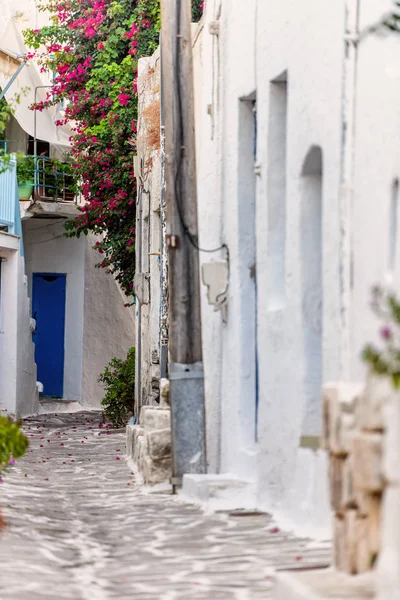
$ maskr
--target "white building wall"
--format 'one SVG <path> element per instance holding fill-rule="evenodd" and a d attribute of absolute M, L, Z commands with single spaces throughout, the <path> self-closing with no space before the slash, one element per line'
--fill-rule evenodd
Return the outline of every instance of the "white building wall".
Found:
<path fill-rule="evenodd" d="M 357 103 L 356 122 L 354 188 L 354 201 L 352 214 L 353 285 L 351 355 L 351 371 L 354 379 L 363 380 L 365 369 L 359 359 L 361 349 L 367 340 L 376 339 L 377 325 L 376 319 L 370 308 L 371 286 L 381 283 L 392 284 L 398 293 L 400 284 L 399 237 L 400 232 L 399 201 L 395 183 L 400 177 L 400 137 L 398 133 L 400 125 L 400 36 L 393 34 L 381 35 L 368 35 L 360 43 L 358 49 L 358 68 L 356 92 Z M 361 32 L 381 19 L 382 13 L 389 12 L 393 7 L 391 0 L 374 1 L 362 0 L 359 27 Z"/>
<path fill-rule="evenodd" d="M 23 222 L 26 265 L 26 269 L 29 280 L 30 296 L 32 291 L 32 273 L 66 273 L 65 347 L 64 370 L 64 400 L 80 401 L 82 397 L 83 326 L 84 322 L 84 284 L 85 262 L 85 238 L 65 238 L 64 219 L 38 219 L 34 218 Z"/>
<path fill-rule="evenodd" d="M 82 374 L 83 381 L 81 403 L 86 407 L 98 407 L 104 395 L 104 389 L 98 381 L 99 375 L 114 357 L 125 359 L 129 348 L 134 345 L 135 335 L 134 312 L 132 308 L 124 307 L 128 301 L 121 291 L 114 279 L 102 269 L 94 267 L 99 263 L 100 257 L 99 253 L 93 249 L 97 237 L 90 233 L 84 240 L 85 246 L 84 295 L 83 363 Z"/>
<path fill-rule="evenodd" d="M 34 349 L 31 337 L 29 303 L 27 292 L 27 281 L 24 270 L 24 260 L 19 251 L 20 240 L 15 236 L 0 232 L 0 256 L 3 260 L 1 267 L 0 320 L 0 411 L 4 411 L 11 415 L 21 416 L 38 412 L 38 399 L 36 391 L 36 368 L 33 357 Z"/>
<path fill-rule="evenodd" d="M 146 292 L 143 296 L 137 289 L 136 306 L 136 378 L 137 402 L 141 405 L 153 404 L 159 402 L 160 356 L 161 277 L 161 187 L 162 183 L 160 139 L 157 138 L 157 133 L 160 129 L 160 54 L 158 50 L 150 57 L 145 57 L 139 60 L 138 81 L 139 111 L 137 126 L 137 178 L 139 191 L 136 218 L 136 273 L 146 276 Z"/>
<path fill-rule="evenodd" d="M 49 219 L 31 218 L 23 221 L 26 268 L 28 277 L 30 297 L 32 292 L 32 274 L 36 272 L 41 273 L 66 273 L 65 353 L 64 362 L 64 400 L 77 401 L 85 407 L 99 408 L 105 391 L 97 379 L 112 358 L 125 358 L 130 347 L 134 346 L 135 332 L 133 309 L 123 307 L 127 300 L 112 277 L 103 270 L 94 267 L 100 260 L 100 255 L 93 248 L 96 242 L 96 237 L 92 235 L 75 238 L 65 238 L 64 219 Z"/>
<path fill-rule="evenodd" d="M 194 33 L 195 93 L 200 244 L 206 250 L 227 243 L 230 257 L 228 322 L 208 304 L 204 287 L 202 306 L 209 470 L 232 473 L 257 482 L 257 505 L 278 512 L 288 522 L 323 535 L 330 530 L 325 453 L 311 449 L 320 433 L 321 413 L 318 390 L 323 382 L 342 378 L 358 379 L 365 371 L 359 356 L 364 343 L 375 336 L 376 323 L 369 306 L 370 286 L 387 278 L 399 282 L 397 180 L 400 176 L 398 160 L 399 92 L 399 37 L 365 36 L 353 57 L 357 77 L 352 80 L 352 64 L 346 64 L 345 26 L 348 15 L 357 14 L 358 0 L 309 0 L 300 4 L 287 0 L 277 3 L 252 0 L 244 5 L 230 0 L 206 2 L 205 17 Z M 360 0 L 360 30 L 378 21 L 392 6 L 391 1 Z M 252 100 L 257 101 L 257 156 L 252 156 Z M 256 346 L 258 357 L 258 423 L 256 440 L 256 391 L 255 380 Z M 202 263 L 225 257 L 223 252 L 212 255 L 200 253 Z M 349 231 L 350 243 L 347 249 L 345 233 Z M 352 118 L 353 100 L 356 118 Z"/>

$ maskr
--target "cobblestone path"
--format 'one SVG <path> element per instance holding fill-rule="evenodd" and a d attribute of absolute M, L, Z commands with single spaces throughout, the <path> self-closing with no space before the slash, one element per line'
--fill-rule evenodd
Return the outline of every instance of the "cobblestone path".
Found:
<path fill-rule="evenodd" d="M 306 540 L 296 539 L 280 531 L 267 516 L 232 516 L 226 513 L 207 515 L 199 508 L 189 505 L 166 493 L 149 493 L 138 485 L 124 458 L 125 433 L 110 431 L 100 426 L 98 413 L 43 415 L 27 419 L 24 424 L 31 443 L 28 453 L 6 476 L 0 488 L 0 505 L 8 526 L 0 535 L 0 600 L 132 600 L 236 600 L 271 599 L 274 568 L 301 568 L 329 563 L 329 548 L 327 544 L 311 544 Z"/>

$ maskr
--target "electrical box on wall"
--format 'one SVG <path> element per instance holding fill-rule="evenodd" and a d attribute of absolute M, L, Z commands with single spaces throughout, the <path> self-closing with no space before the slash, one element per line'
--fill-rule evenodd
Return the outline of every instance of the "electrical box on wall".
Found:
<path fill-rule="evenodd" d="M 149 274 L 145 273 L 136 273 L 134 277 L 134 291 L 136 296 L 141 304 L 149 304 L 150 287 L 149 282 Z"/>

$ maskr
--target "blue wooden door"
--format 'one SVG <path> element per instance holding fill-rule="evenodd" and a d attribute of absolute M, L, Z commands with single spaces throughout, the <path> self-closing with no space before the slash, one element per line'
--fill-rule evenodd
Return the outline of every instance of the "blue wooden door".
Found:
<path fill-rule="evenodd" d="M 37 366 L 37 378 L 43 385 L 43 392 L 41 396 L 63 398 L 64 366 L 64 347 L 66 280 L 65 274 L 39 273 L 34 273 L 32 284 L 32 315 L 36 322 L 36 328 L 33 334 L 33 340 L 35 344 L 35 359 Z"/>

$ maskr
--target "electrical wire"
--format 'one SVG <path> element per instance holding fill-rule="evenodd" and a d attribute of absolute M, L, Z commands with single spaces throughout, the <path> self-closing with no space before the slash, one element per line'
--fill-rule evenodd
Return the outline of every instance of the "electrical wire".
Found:
<path fill-rule="evenodd" d="M 181 14 L 182 0 L 177 0 L 176 5 L 176 17 L 177 29 L 175 58 L 176 86 L 176 90 L 178 105 L 179 147 L 180 147 L 178 163 L 174 181 L 175 201 L 180 222 L 185 235 L 194 248 L 201 252 L 208 253 L 215 253 L 225 249 L 229 260 L 229 251 L 228 246 L 224 243 L 218 247 L 210 249 L 201 248 L 198 244 L 196 237 L 191 233 L 189 228 L 185 222 L 180 198 L 179 181 L 183 160 L 185 155 L 184 136 L 184 128 L 181 91 L 180 86 L 181 73 L 180 64 L 181 37 Z"/>

